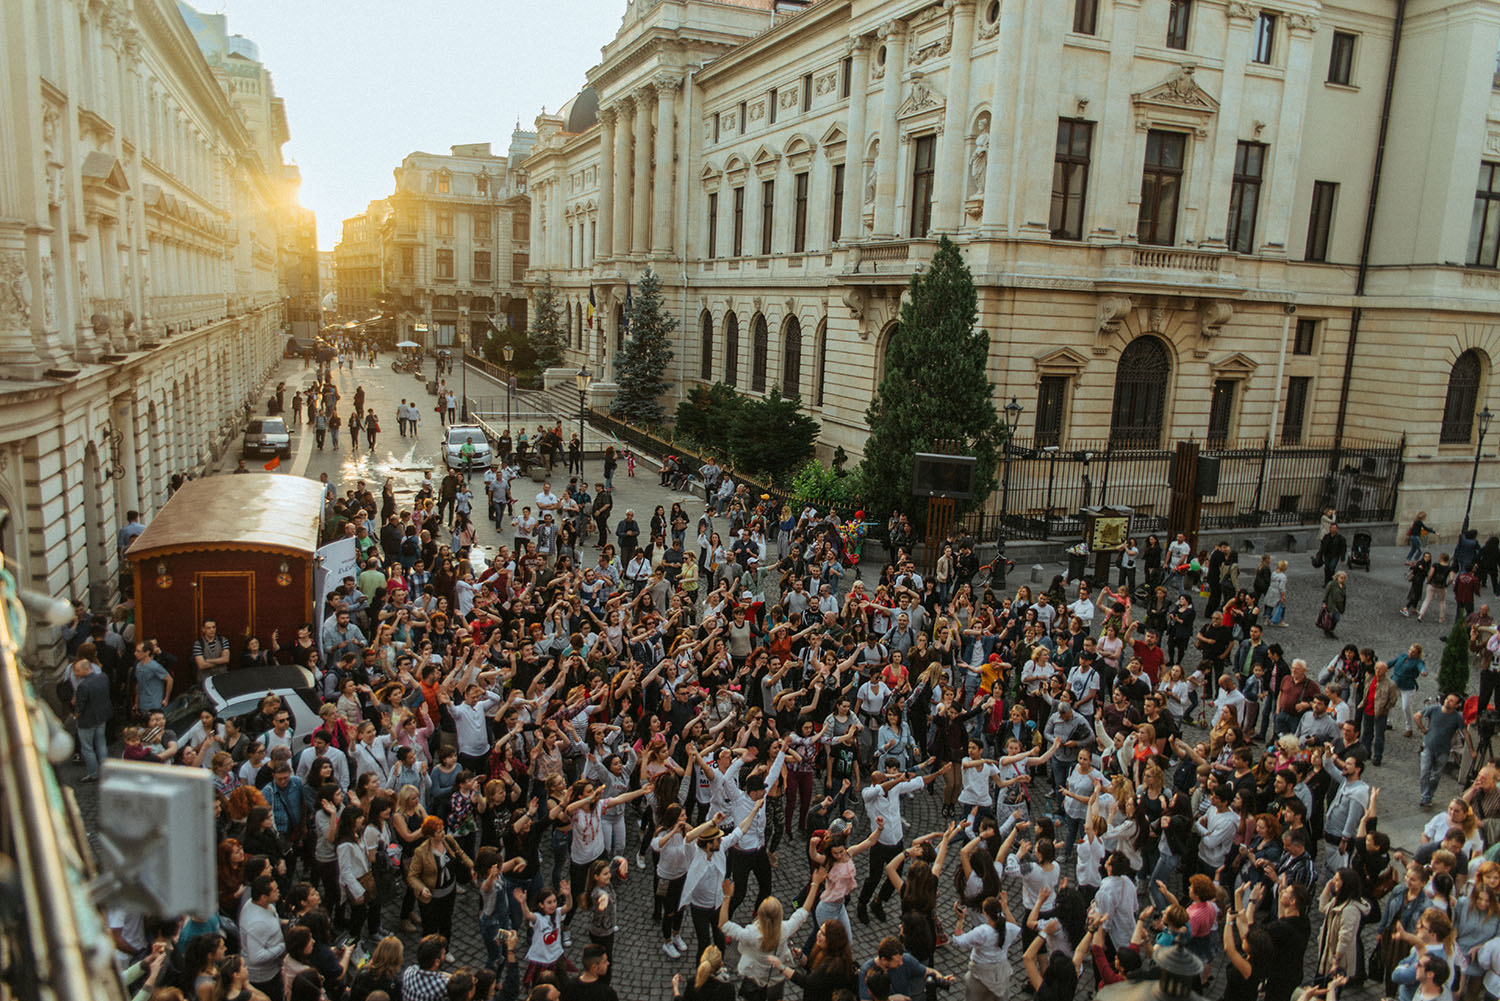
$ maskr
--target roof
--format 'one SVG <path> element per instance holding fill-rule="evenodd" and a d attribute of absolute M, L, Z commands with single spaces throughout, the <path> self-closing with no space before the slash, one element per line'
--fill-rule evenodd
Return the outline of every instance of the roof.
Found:
<path fill-rule="evenodd" d="M 221 550 L 266 551 L 305 555 L 316 551 L 323 504 L 323 486 L 315 481 L 294 475 L 259 474 L 243 475 L 227 474 L 189 481 L 179 488 L 129 549 L 128 558 L 135 560 L 176 551 Z"/>
<path fill-rule="evenodd" d="M 563 106 L 558 113 L 563 121 L 563 131 L 570 133 L 581 133 L 598 124 L 598 102 L 597 93 L 592 86 L 588 86 Z"/>
<path fill-rule="evenodd" d="M 289 690 L 294 691 L 312 689 L 315 685 L 311 670 L 297 665 L 273 665 L 257 668 L 233 670 L 205 679 L 204 685 L 223 703 L 232 702 L 247 695 Z"/>

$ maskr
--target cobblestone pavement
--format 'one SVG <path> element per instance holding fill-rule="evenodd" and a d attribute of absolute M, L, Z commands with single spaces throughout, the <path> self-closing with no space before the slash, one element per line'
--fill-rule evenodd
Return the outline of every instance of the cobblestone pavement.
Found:
<path fill-rule="evenodd" d="M 1407 586 L 1402 575 L 1404 547 L 1380 546 L 1374 550 L 1371 571 L 1350 572 L 1348 612 L 1339 626 L 1339 640 L 1326 639 L 1312 624 L 1322 592 L 1322 572 L 1311 567 L 1306 554 L 1290 554 L 1289 614 L 1286 628 L 1268 628 L 1268 641 L 1282 643 L 1289 657 L 1304 657 L 1316 672 L 1347 642 L 1373 647 L 1382 659 L 1393 656 L 1413 641 L 1422 642 L 1434 677 L 1423 680 L 1420 695 L 1432 696 L 1445 628 L 1398 615 Z M 409 499 L 425 468 L 434 468 L 441 436 L 428 394 L 411 376 L 397 376 L 383 356 L 379 365 L 336 374 L 345 411 L 357 385 L 363 385 L 385 428 L 374 455 L 366 448 L 352 453 L 345 437 L 341 449 L 315 450 L 310 431 L 295 437 L 294 457 L 277 474 L 315 477 L 323 471 L 346 485 L 363 476 L 377 493 L 386 475 L 396 479 L 401 500 Z M 633 860 L 640 835 L 638 824 L 631 822 L 627 855 L 633 862 L 628 881 L 619 888 L 619 929 L 614 948 L 613 982 L 622 999 L 669 999 L 672 973 L 690 973 L 692 952 L 677 961 L 663 955 L 658 927 L 652 919 L 653 872 L 634 869 Z M 1431 811 L 1418 809 L 1416 789 L 1418 743 L 1393 722 L 1384 767 L 1371 769 L 1370 780 L 1383 788 L 1381 825 L 1398 846 L 1415 847 Z M 696 517 L 702 500 L 660 488 L 650 464 L 641 464 L 633 480 L 621 470 L 615 481 L 617 513 L 631 506 L 644 524 L 655 505 L 691 500 L 690 514 Z M 772 889 L 785 903 L 799 897 L 808 879 L 806 839 L 799 834 L 782 840 Z M 477 933 L 478 893 L 465 887 L 457 907 L 451 955 L 456 963 L 480 965 L 485 954 Z M 929 790 L 906 799 L 907 839 L 943 826 L 936 783 Z M 892 905 L 889 922 L 854 923 L 854 951 L 859 962 L 872 956 L 880 938 L 897 930 L 898 910 Z M 396 432 L 394 409 L 400 397 L 416 391 L 424 407 L 421 435 L 403 440 Z M 289 402 L 293 387 L 305 385 L 312 373 L 297 361 L 284 361 L 260 396 L 266 397 L 279 379 L 287 381 Z M 938 950 L 936 965 L 946 973 L 963 974 L 968 957 L 949 945 Z M 938 914 L 951 927 L 953 857 L 940 883 Z M 78 787 L 77 799 L 87 829 L 96 827 L 96 787 Z M 66 763 L 58 769 L 66 784 L 76 785 L 82 767 Z M 481 520 L 480 544 L 492 547 L 499 539 L 487 521 Z M 1439 789 L 1438 804 L 1459 790 L 1451 772 Z M 576 933 L 568 955 L 576 962 L 588 936 Z M 1023 981 L 1018 953 L 1013 955 L 1017 994 Z M 398 915 L 388 905 L 384 925 L 398 928 Z M 1011 899 L 1019 907 L 1019 885 L 1007 878 Z M 1256 555 L 1243 557 L 1244 577 L 1252 573 Z M 1305 956 L 1310 977 L 1316 957 L 1315 944 Z M 750 904 L 745 902 L 735 916 L 749 922 Z M 1367 988 L 1350 996 L 1378 997 L 1375 988 Z M 594 461 L 585 468 L 592 479 L 602 471 Z M 225 459 L 222 472 L 234 468 L 236 455 Z M 401 934 L 410 950 L 418 936 Z M 694 947 L 690 920 L 684 938 Z M 791 986 L 787 996 L 796 998 L 801 990 Z M 1216 984 L 1209 993 L 1216 998 L 1221 988 Z M 950 996 L 961 997 L 961 983 Z"/>

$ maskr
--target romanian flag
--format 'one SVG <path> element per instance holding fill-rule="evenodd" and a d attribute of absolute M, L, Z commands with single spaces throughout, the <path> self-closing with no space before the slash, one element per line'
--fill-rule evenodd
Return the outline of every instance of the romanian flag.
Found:
<path fill-rule="evenodd" d="M 274 456 L 269 462 L 265 463 L 263 467 L 266 471 L 271 472 L 279 468 L 281 461 L 280 456 Z"/>
<path fill-rule="evenodd" d="M 594 319 L 596 307 L 594 291 L 591 284 L 589 292 L 588 305 L 586 316 L 587 316 L 587 325 L 588 329 L 592 330 L 594 325 Z"/>

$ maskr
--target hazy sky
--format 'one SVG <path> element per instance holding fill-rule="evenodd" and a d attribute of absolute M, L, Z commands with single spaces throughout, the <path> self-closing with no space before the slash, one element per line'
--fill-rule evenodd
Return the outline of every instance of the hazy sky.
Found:
<path fill-rule="evenodd" d="M 600 48 L 616 35 L 626 0 L 423 0 L 421 4 L 383 0 L 202 0 L 194 6 L 206 13 L 226 13 L 230 31 L 255 41 L 286 106 L 291 139 L 282 152 L 302 169 L 301 203 L 317 212 L 320 249 L 330 250 L 339 241 L 341 221 L 393 190 L 392 171 L 406 154 L 418 150 L 444 154 L 454 144 L 489 141 L 502 156 L 518 119 L 529 130 L 543 107 L 553 112 L 582 88 L 585 72 L 600 61 Z"/>

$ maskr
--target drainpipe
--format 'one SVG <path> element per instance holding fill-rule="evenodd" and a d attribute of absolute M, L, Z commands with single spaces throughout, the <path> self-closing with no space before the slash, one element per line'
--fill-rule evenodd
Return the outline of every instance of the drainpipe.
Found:
<path fill-rule="evenodd" d="M 1288 303 L 1283 306 L 1284 314 L 1284 321 L 1275 382 L 1276 388 L 1272 412 L 1265 439 L 1267 449 L 1272 444 L 1277 424 L 1279 420 L 1283 401 L 1283 384 L 1286 355 L 1293 317 L 1297 308 L 1295 304 Z"/>
<path fill-rule="evenodd" d="M 1387 69 L 1370 192 L 1366 211 L 1355 293 L 1356 300 L 1364 296 L 1367 280 L 1374 224 L 1386 146 L 1395 78 L 1407 4 L 1407 0 L 1396 0 L 1392 42 Z M 1353 364 L 1362 317 L 1362 307 L 1356 305 L 1352 311 L 1340 389 L 1335 431 L 1335 446 L 1334 465 L 1344 435 Z"/>

